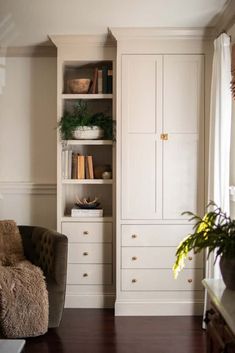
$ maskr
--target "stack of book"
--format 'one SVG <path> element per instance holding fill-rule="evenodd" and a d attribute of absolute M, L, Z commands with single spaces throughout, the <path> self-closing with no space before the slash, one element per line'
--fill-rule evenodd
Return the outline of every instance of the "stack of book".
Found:
<path fill-rule="evenodd" d="M 72 152 L 72 150 L 64 150 L 62 153 L 62 164 L 63 176 L 62 174 L 63 179 L 94 179 L 93 157 L 91 155 L 87 156 L 81 155 L 78 153 Z"/>
<path fill-rule="evenodd" d="M 90 91 L 90 93 L 95 94 L 95 93 L 102 94 L 110 94 L 112 93 L 113 75 L 113 71 L 107 65 L 103 65 L 101 69 L 97 67 L 94 70 L 92 84 Z"/>
<path fill-rule="evenodd" d="M 71 216 L 74 217 L 103 217 L 103 209 L 96 208 L 94 209 L 82 209 L 78 207 L 80 206 L 74 205 L 72 209 L 71 210 Z"/>

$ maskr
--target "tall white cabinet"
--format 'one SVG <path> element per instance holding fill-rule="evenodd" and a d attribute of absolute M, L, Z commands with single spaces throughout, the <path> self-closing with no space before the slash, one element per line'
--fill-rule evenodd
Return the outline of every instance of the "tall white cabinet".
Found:
<path fill-rule="evenodd" d="M 115 144 L 113 140 L 103 139 L 80 139 L 62 140 L 58 132 L 57 149 L 57 230 L 68 236 L 68 265 L 67 270 L 66 307 L 97 307 L 113 307 L 115 299 Z M 50 37 L 57 47 L 57 118 L 58 122 L 66 111 L 73 111 L 74 107 L 78 101 L 86 102 L 90 113 L 103 113 L 115 119 L 115 101 L 114 97 L 116 49 L 112 42 L 107 41 L 107 36 L 77 36 L 55 35 Z M 73 93 L 68 88 L 69 79 L 88 78 L 94 81 L 94 73 L 98 70 L 102 73 L 103 68 L 111 70 L 113 74 L 113 89 L 108 94 L 106 88 L 103 92 L 91 91 L 84 93 Z M 94 178 L 71 176 L 71 165 L 66 173 L 63 157 L 67 151 L 73 155 L 91 156 L 93 161 Z M 78 199 L 88 198 L 92 200 L 98 196 L 103 212 L 103 217 L 71 217 L 71 210 Z M 94 171 L 101 170 L 107 166 L 111 168 L 112 178 L 104 179 Z"/>
<path fill-rule="evenodd" d="M 118 123 L 117 146 L 118 157 L 117 162 L 117 273 L 115 315 L 186 315 L 202 313 L 203 293 L 201 282 L 203 275 L 203 258 L 190 253 L 186 267 L 176 281 L 173 277 L 172 268 L 175 258 L 176 245 L 193 229 L 186 217 L 181 213 L 188 210 L 202 214 L 204 205 L 205 158 L 204 137 L 205 113 L 205 59 L 208 55 L 210 45 L 194 39 L 190 42 L 186 38 L 171 37 L 169 32 L 160 34 L 152 29 L 142 31 L 113 29 L 112 31 L 117 40 L 117 119 Z"/>

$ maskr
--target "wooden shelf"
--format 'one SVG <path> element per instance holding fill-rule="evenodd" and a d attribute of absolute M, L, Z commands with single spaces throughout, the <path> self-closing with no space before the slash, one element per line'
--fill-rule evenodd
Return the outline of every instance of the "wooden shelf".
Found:
<path fill-rule="evenodd" d="M 63 179 L 62 182 L 62 184 L 99 184 L 103 185 L 108 184 L 113 184 L 113 180 L 111 179 Z"/>
<path fill-rule="evenodd" d="M 62 99 L 69 99 L 73 100 L 80 99 L 111 99 L 113 98 L 113 94 L 62 94 Z"/>
<path fill-rule="evenodd" d="M 61 218 L 62 223 L 63 222 L 79 222 L 77 221 L 84 222 L 111 222 L 113 221 L 113 217 L 112 216 L 98 217 L 77 217 L 65 216 Z"/>
<path fill-rule="evenodd" d="M 113 141 L 111 140 L 63 140 L 62 143 L 64 146 L 73 145 L 112 145 L 113 143 Z"/>

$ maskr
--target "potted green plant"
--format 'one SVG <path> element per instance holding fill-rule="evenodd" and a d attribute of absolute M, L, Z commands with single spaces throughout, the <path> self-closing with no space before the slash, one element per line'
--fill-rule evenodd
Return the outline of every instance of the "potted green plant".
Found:
<path fill-rule="evenodd" d="M 58 124 L 59 129 L 62 140 L 77 139 L 96 139 L 100 138 L 109 139 L 114 139 L 114 122 L 110 116 L 106 116 L 103 112 L 98 112 L 94 114 L 90 114 L 88 110 L 88 106 L 86 101 L 82 100 L 78 100 L 74 106 L 72 112 L 65 111 Z"/>
<path fill-rule="evenodd" d="M 222 277 L 227 288 L 235 290 L 235 220 L 233 220 L 222 211 L 214 202 L 210 202 L 206 209 L 213 208 L 213 210 L 206 213 L 203 218 L 191 212 L 184 212 L 184 214 L 188 214 L 190 217 L 189 221 L 195 221 L 192 234 L 189 234 L 179 245 L 176 252 L 176 260 L 173 266 L 173 270 L 175 278 L 185 265 L 185 260 L 188 254 L 192 249 L 195 254 L 207 249 L 208 249 L 208 257 L 214 250 L 216 255 L 215 262 L 220 255 L 220 266 Z"/>

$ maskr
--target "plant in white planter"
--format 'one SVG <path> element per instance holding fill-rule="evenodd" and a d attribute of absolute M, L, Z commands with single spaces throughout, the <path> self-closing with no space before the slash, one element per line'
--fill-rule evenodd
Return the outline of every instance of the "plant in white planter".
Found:
<path fill-rule="evenodd" d="M 215 251 L 216 255 L 215 262 L 220 254 L 221 255 L 220 266 L 222 277 L 227 288 L 235 290 L 235 220 L 233 220 L 222 211 L 214 202 L 210 202 L 207 208 L 214 207 L 213 211 L 207 212 L 203 218 L 190 212 L 183 212 L 191 217 L 189 220 L 195 222 L 193 233 L 188 235 L 179 245 L 176 252 L 176 260 L 173 267 L 174 276 L 177 277 L 179 272 L 181 271 L 185 264 L 185 260 L 190 250 L 193 250 L 196 254 L 207 248 L 209 257 L 211 252 Z"/>
<path fill-rule="evenodd" d="M 98 139 L 102 138 L 107 139 L 114 139 L 114 122 L 111 117 L 107 116 L 103 112 L 99 112 L 94 114 L 89 114 L 88 109 L 87 102 L 83 100 L 78 100 L 74 107 L 72 112 L 65 111 L 59 122 L 58 126 L 62 140 L 77 139 Z"/>

